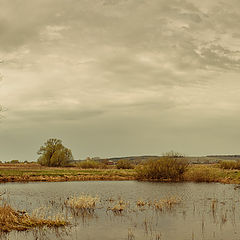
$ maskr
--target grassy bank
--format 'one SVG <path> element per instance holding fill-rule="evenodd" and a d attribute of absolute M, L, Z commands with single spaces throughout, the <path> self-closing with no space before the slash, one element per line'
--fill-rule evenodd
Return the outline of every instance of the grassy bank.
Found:
<path fill-rule="evenodd" d="M 37 164 L 0 164 L 0 182 L 17 182 L 40 181 L 49 181 L 47 182 L 56 181 L 75 181 L 96 180 L 131 180 L 135 179 L 135 170 L 131 169 L 80 169 L 75 167 L 69 168 L 44 167 Z"/>
<path fill-rule="evenodd" d="M 184 175 L 184 181 L 203 182 L 214 182 L 227 183 L 240 184 L 240 170 L 223 169 L 217 164 L 197 164 L 193 165 L 190 165 L 188 169 Z"/>
<path fill-rule="evenodd" d="M 0 164 L 0 182 L 20 182 L 43 181 L 51 182 L 64 181 L 76 181 L 99 180 L 136 180 L 136 169 L 80 169 L 75 167 L 69 168 L 62 168 L 44 167 L 37 164 Z M 184 173 L 182 181 L 205 182 L 210 182 L 233 183 L 240 184 L 240 170 L 222 169 L 216 164 L 193 164 L 189 165 L 187 171 Z M 163 180 L 168 182 L 168 179 Z"/>

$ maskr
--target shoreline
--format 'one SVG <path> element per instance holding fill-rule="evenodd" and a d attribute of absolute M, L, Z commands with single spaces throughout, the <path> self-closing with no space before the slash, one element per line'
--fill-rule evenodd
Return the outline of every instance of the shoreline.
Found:
<path fill-rule="evenodd" d="M 208 181 L 201 180 L 203 181 L 186 180 L 176 181 L 165 179 L 161 180 L 157 179 L 137 179 L 136 177 L 128 176 L 123 177 L 121 176 L 101 176 L 95 175 L 83 176 L 57 176 L 53 177 L 49 176 L 30 176 L 27 175 L 23 176 L 12 176 L 0 177 L 0 184 L 9 183 L 21 183 L 42 182 L 75 182 L 80 181 L 78 182 L 87 181 L 130 181 L 149 182 L 170 183 L 185 183 L 189 182 L 198 183 L 211 183 L 232 184 L 240 184 L 239 180 L 224 178 L 225 179 L 206 180 Z"/>
<path fill-rule="evenodd" d="M 28 182 L 57 182 L 80 181 L 131 181 L 135 180 L 139 181 L 158 182 L 200 182 L 211 183 L 236 184 L 240 184 L 240 170 L 235 170 L 221 169 L 218 165 L 214 164 L 202 164 L 194 165 L 189 166 L 188 170 L 184 174 L 182 180 L 178 181 L 174 181 L 170 179 L 141 179 L 137 178 L 136 171 L 135 169 L 118 169 L 114 168 L 104 169 L 82 169 L 74 167 L 68 168 L 63 168 L 43 167 L 37 164 L 0 164 L 0 183 L 17 182 L 27 183 Z"/>
<path fill-rule="evenodd" d="M 86 176 L 57 176 L 53 177 L 49 176 L 30 176 L 26 175 L 21 177 L 19 176 L 12 176 L 0 177 L 0 185 L 1 183 L 18 182 L 26 183 L 31 182 L 59 182 L 78 181 L 118 181 L 135 180 L 137 179 L 133 177 L 109 176 L 101 176 L 95 175 L 97 176 L 92 175 Z"/>

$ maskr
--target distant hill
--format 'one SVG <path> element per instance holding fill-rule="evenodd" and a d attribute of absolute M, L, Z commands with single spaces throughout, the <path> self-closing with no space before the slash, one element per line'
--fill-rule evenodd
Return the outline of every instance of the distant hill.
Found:
<path fill-rule="evenodd" d="M 235 158 L 240 158 L 240 155 L 207 155 L 207 157 L 214 158 L 230 158 L 228 159 L 232 158 L 230 159 Z"/>
<path fill-rule="evenodd" d="M 151 159 L 157 159 L 161 156 L 128 156 L 126 157 L 116 157 L 106 159 L 114 162 L 116 162 L 123 159 L 126 160 L 132 161 L 137 163 L 143 161 Z"/>
<path fill-rule="evenodd" d="M 222 160 L 240 160 L 240 155 L 208 155 L 206 156 L 192 156 L 190 157 L 186 156 L 190 163 L 197 164 L 198 164 L 216 163 Z M 150 155 L 145 155 L 141 156 L 131 156 L 119 157 L 101 158 L 92 158 L 92 160 L 99 161 L 111 161 L 116 163 L 117 161 L 122 160 L 128 160 L 132 162 L 133 163 L 137 164 L 141 162 L 146 161 L 150 159 L 157 159 L 161 157 L 162 156 Z M 75 162 L 82 161 L 80 160 L 75 160 Z"/>

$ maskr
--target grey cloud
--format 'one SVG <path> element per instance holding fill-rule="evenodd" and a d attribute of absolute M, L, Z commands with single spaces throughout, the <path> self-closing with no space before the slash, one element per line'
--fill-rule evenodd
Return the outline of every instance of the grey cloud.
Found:
<path fill-rule="evenodd" d="M 236 129 L 239 118 L 239 72 L 240 66 L 239 27 L 240 15 L 238 11 L 240 4 L 239 0 L 200 0 L 150 0 L 91 0 L 24 0 L 0 0 L 0 59 L 5 61 L 0 65 L 0 71 L 4 77 L 0 90 L 0 103 L 8 108 L 0 130 L 1 135 L 0 142 L 7 148 L 5 141 L 12 142 L 16 130 L 16 139 L 35 138 L 35 144 L 42 144 L 43 138 L 58 136 L 69 141 L 80 156 L 77 143 L 81 134 L 84 154 L 89 155 L 95 145 L 97 149 L 95 153 L 100 155 L 117 154 L 124 155 L 138 153 L 140 148 L 149 153 L 163 153 L 163 149 L 159 150 L 159 145 L 169 149 L 176 148 L 181 151 L 179 140 L 186 138 L 189 146 L 183 146 L 183 151 L 198 152 L 211 149 L 206 145 L 227 132 L 218 133 L 218 129 L 232 123 Z M 215 149 L 221 150 L 226 145 L 226 151 L 231 150 L 231 138 L 236 139 L 232 129 L 227 139 L 222 141 L 219 146 L 213 144 Z M 203 144 L 203 150 L 198 150 L 199 143 L 198 134 L 203 139 L 205 134 L 207 140 Z M 225 124 L 217 119 L 224 119 Z"/>
<path fill-rule="evenodd" d="M 206 66 L 215 66 L 219 68 L 232 69 L 239 71 L 240 63 L 240 55 L 239 51 L 232 51 L 221 46 L 217 45 L 211 45 L 208 47 L 203 47 L 201 50 L 201 56 Z"/>
<path fill-rule="evenodd" d="M 48 109 L 44 110 L 40 110 L 34 109 L 36 110 L 32 110 L 28 111 L 28 110 L 15 111 L 14 114 L 16 116 L 15 120 L 20 121 L 26 120 L 30 123 L 32 124 L 47 123 L 60 123 L 62 122 L 67 123 L 83 121 L 90 118 L 95 118 L 99 116 L 100 115 L 104 114 L 104 110 L 88 110 L 84 111 L 73 109 L 75 110 L 65 109 L 54 109 L 50 110 Z"/>

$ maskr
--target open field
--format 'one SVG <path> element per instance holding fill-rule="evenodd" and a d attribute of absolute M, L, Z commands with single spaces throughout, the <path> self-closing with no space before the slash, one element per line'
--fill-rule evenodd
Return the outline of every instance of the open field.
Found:
<path fill-rule="evenodd" d="M 126 170 L 122 169 L 81 169 L 73 167 L 69 168 L 44 167 L 38 164 L 0 164 L 0 182 L 17 182 L 40 181 L 73 181 L 96 180 L 131 180 L 135 179 L 135 170 L 129 169 Z"/>
<path fill-rule="evenodd" d="M 0 182 L 20 182 L 43 181 L 55 182 L 66 181 L 76 181 L 99 180 L 136 180 L 136 169 L 114 169 L 116 168 L 108 169 L 80 169 L 75 167 L 67 168 L 62 168 L 44 167 L 34 163 L 30 164 L 18 164 L 0 164 Z M 183 181 L 206 182 L 212 182 L 231 183 L 240 184 L 240 170 L 221 169 L 218 164 L 191 164 L 188 169 L 184 175 Z"/>

